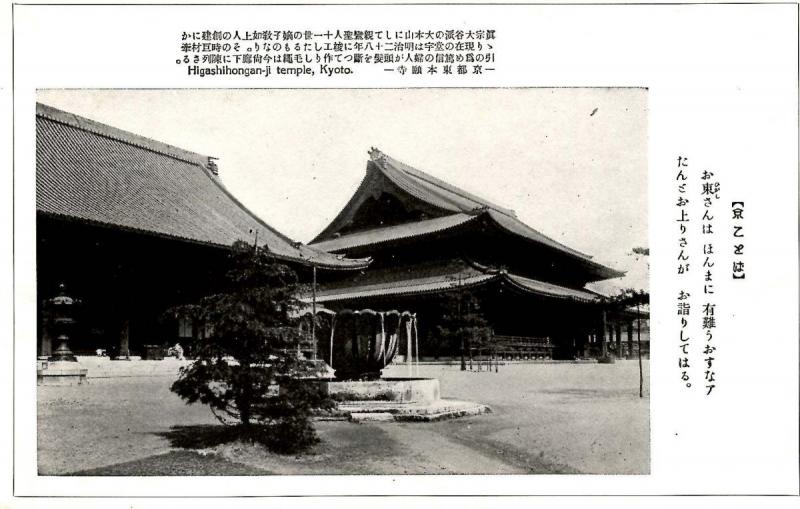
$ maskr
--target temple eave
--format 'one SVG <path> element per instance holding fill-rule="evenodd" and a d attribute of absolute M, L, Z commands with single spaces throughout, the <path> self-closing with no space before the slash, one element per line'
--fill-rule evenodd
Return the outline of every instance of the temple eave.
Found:
<path fill-rule="evenodd" d="M 587 290 L 569 288 L 535 280 L 503 271 L 478 274 L 468 272 L 444 275 L 436 279 L 407 279 L 393 282 L 389 284 L 357 285 L 333 289 L 323 289 L 315 296 L 318 303 L 337 302 L 362 299 L 438 294 L 480 287 L 495 283 L 503 285 L 521 293 L 540 297 L 590 303 L 598 301 L 597 295 Z M 303 301 L 311 301 L 311 296 L 304 296 Z"/>
<path fill-rule="evenodd" d="M 623 277 L 625 273 L 611 268 L 591 259 L 591 257 L 560 244 L 532 230 L 527 233 L 528 227 L 514 218 L 512 228 L 506 220 L 498 220 L 495 214 L 488 212 L 480 212 L 475 214 L 458 213 L 442 217 L 356 232 L 312 244 L 309 246 L 327 252 L 351 255 L 355 252 L 366 251 L 379 247 L 383 248 L 395 245 L 412 245 L 420 240 L 439 237 L 445 234 L 460 235 L 474 230 L 479 221 L 486 221 L 480 224 L 489 224 L 501 235 L 513 242 L 528 246 L 538 246 L 552 250 L 560 256 L 573 260 L 584 270 L 587 282 Z"/>

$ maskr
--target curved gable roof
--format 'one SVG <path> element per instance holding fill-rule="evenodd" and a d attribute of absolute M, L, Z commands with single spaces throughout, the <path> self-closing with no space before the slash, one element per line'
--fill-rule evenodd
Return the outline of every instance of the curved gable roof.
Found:
<path fill-rule="evenodd" d="M 517 217 L 513 210 L 501 207 L 489 201 L 479 197 L 412 167 L 374 149 L 371 153 L 374 162 L 391 181 L 417 198 L 440 208 L 454 212 L 470 212 L 476 209 L 487 208 L 511 217 Z"/>
<path fill-rule="evenodd" d="M 37 104 L 37 164 L 37 181 L 36 200 L 38 212 L 215 246 L 230 247 L 235 240 L 251 240 L 257 231 L 259 244 L 265 244 L 270 252 L 278 258 L 330 268 L 360 268 L 368 265 L 368 260 L 351 260 L 296 243 L 267 224 L 245 207 L 225 188 L 209 166 L 209 157 L 143 137 L 41 104 Z"/>
<path fill-rule="evenodd" d="M 399 161 L 373 148 L 370 152 L 367 174 L 352 198 L 335 219 L 312 241 L 311 245 L 330 252 L 341 251 L 350 248 L 438 233 L 465 224 L 480 216 L 488 216 L 497 225 L 508 233 L 548 247 L 579 261 L 592 274 L 593 280 L 621 277 L 624 273 L 605 266 L 593 260 L 591 256 L 564 245 L 520 221 L 513 210 L 501 207 Z M 426 206 L 441 212 L 440 217 L 391 226 L 358 231 L 339 236 L 334 235 L 346 226 L 366 197 L 377 194 L 381 188 L 386 186 L 385 181 Z"/>

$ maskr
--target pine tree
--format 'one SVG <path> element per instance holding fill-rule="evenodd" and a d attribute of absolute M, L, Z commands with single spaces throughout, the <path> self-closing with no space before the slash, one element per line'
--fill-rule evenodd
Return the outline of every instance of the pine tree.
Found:
<path fill-rule="evenodd" d="M 465 355 L 473 349 L 483 349 L 488 347 L 492 336 L 492 330 L 480 310 L 480 303 L 476 296 L 468 290 L 460 289 L 445 296 L 442 305 L 442 318 L 435 331 L 442 343 L 450 345 L 451 350 L 458 348 L 461 358 L 461 370 L 466 370 L 466 362 Z"/>
<path fill-rule="evenodd" d="M 198 402 L 208 405 L 222 424 L 239 425 L 246 437 L 266 443 L 274 449 L 290 451 L 304 448 L 317 440 L 309 418 L 314 408 L 332 406 L 313 385 L 302 380 L 313 373 L 313 364 L 299 354 L 305 338 L 298 327 L 298 310 L 301 305 L 297 297 L 303 290 L 294 271 L 286 265 L 275 262 L 266 250 L 238 241 L 233 246 L 225 291 L 204 297 L 198 304 L 181 306 L 172 310 L 173 315 L 191 318 L 203 332 L 197 340 L 194 363 L 182 368 L 171 389 L 189 404 Z"/>

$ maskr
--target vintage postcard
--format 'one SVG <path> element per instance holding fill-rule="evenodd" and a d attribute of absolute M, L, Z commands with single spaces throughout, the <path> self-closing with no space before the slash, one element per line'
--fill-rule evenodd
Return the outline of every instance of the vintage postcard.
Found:
<path fill-rule="evenodd" d="M 14 500 L 84 496 L 139 507 L 136 497 L 225 497 L 393 495 L 782 495 L 775 504 L 798 496 L 797 5 L 48 5 L 14 5 L 13 190 L 13 460 Z"/>

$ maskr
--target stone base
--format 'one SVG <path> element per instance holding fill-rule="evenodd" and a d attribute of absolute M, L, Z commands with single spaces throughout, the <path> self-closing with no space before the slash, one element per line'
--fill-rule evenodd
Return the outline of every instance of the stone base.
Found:
<path fill-rule="evenodd" d="M 438 379 L 426 378 L 383 378 L 378 380 L 364 381 L 320 381 L 323 392 L 338 401 L 369 401 L 401 403 L 431 403 L 437 401 L 440 396 L 440 388 Z"/>
<path fill-rule="evenodd" d="M 78 385 L 86 383 L 88 369 L 82 367 L 78 362 L 64 361 L 54 361 L 52 362 L 43 362 L 41 366 L 37 371 L 37 385 L 50 386 L 63 386 Z"/>
<path fill-rule="evenodd" d="M 338 408 L 339 412 L 354 422 L 377 421 L 408 421 L 427 422 L 453 418 L 491 413 L 491 409 L 487 405 L 465 401 L 441 399 L 427 404 L 408 404 L 373 401 L 357 401 L 341 403 Z"/>
<path fill-rule="evenodd" d="M 349 416 L 349 420 L 356 422 L 381 422 L 394 421 L 395 419 L 393 414 L 386 412 L 363 412 L 359 413 L 354 413 Z"/>
<path fill-rule="evenodd" d="M 440 399 L 440 386 L 437 378 L 394 378 L 388 377 L 375 380 L 356 381 L 314 380 L 326 394 L 338 403 L 335 411 L 318 414 L 317 420 L 350 420 L 354 422 L 420 421 L 432 421 L 488 413 L 492 411 L 487 405 L 465 401 Z"/>

